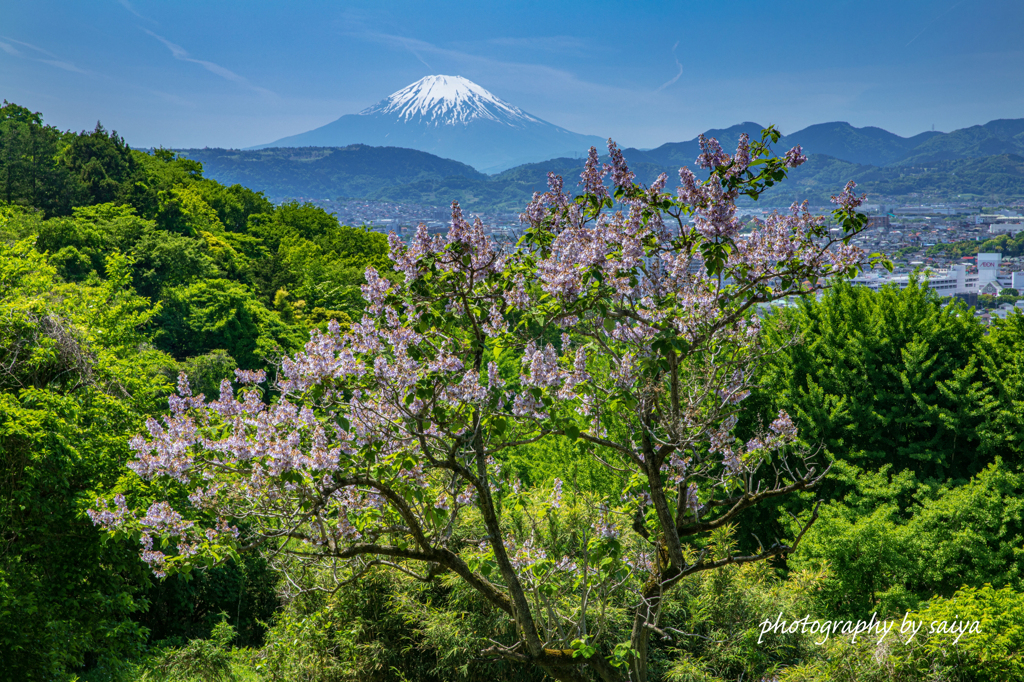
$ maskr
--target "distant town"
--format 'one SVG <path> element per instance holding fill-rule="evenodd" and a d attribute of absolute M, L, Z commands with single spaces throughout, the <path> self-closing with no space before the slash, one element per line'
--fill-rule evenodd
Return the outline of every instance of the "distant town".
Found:
<path fill-rule="evenodd" d="M 332 200 L 305 198 L 294 199 L 302 203 L 311 203 L 336 216 L 342 225 L 363 226 L 371 230 L 386 233 L 393 231 L 406 239 L 414 233 L 419 224 L 424 224 L 432 234 L 447 233 L 451 220 L 451 207 L 413 204 L 401 204 L 361 200 L 344 199 Z M 517 240 L 522 228 L 518 212 L 466 212 L 467 218 L 471 221 L 479 217 L 485 227 L 485 232 L 496 238 Z"/>
<path fill-rule="evenodd" d="M 1013 308 L 1024 308 L 1024 257 L 990 253 L 957 255 L 956 250 L 934 249 L 937 245 L 985 241 L 1004 234 L 1012 238 L 1024 233 L 1024 207 L 1024 203 L 999 208 L 950 204 L 907 206 L 864 205 L 862 209 L 869 217 L 868 226 L 853 242 L 869 253 L 884 253 L 894 264 L 893 272 L 882 270 L 866 271 L 853 282 L 876 290 L 888 283 L 906 287 L 914 274 L 942 296 L 959 298 L 978 308 L 978 315 L 987 319 L 993 316 L 1003 317 Z M 337 216 L 340 222 L 384 233 L 393 231 L 407 240 L 422 222 L 432 234 L 446 233 L 450 222 L 450 207 L 340 199 L 336 200 L 297 198 L 300 202 L 312 203 Z M 516 241 L 522 232 L 517 212 L 467 213 L 470 220 L 480 217 L 488 234 L 501 241 Z M 762 218 L 777 209 L 742 208 L 741 217 Z M 818 207 L 812 211 L 827 215 L 833 207 Z"/>

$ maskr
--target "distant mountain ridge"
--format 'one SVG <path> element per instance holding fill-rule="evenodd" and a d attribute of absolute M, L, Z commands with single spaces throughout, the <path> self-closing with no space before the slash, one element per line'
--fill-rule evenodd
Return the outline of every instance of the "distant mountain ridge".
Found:
<path fill-rule="evenodd" d="M 782 137 L 775 147 L 778 154 L 799 143 L 811 161 L 793 172 L 789 181 L 771 190 L 761 202 L 779 206 L 805 198 L 823 205 L 852 178 L 869 196 L 943 200 L 991 198 L 1001 200 L 1024 199 L 1024 119 L 994 121 L 948 133 L 928 132 L 905 138 L 875 127 L 856 128 L 845 122 L 821 123 Z M 244 151 L 211 149 L 182 151 L 185 155 L 203 163 L 208 176 L 230 185 L 236 182 L 266 193 L 270 198 L 361 198 L 388 202 L 445 205 L 455 198 L 471 210 L 517 210 L 524 207 L 534 191 L 544 191 L 548 171 L 564 176 L 567 189 L 574 189 L 584 161 L 574 154 L 523 164 L 489 176 L 466 164 L 413 149 L 356 144 L 343 147 L 277 148 Z M 674 183 L 681 165 L 695 169 L 699 146 L 696 138 L 647 150 L 625 149 L 623 153 L 640 180 L 649 183 L 664 171 Z M 707 131 L 706 136 L 717 138 L 729 152 L 743 133 L 759 139 L 761 124 L 747 122 L 726 128 Z M 428 101 L 411 98 L 394 100 L 397 116 L 432 116 L 435 110 Z M 456 103 L 444 114 L 467 117 L 474 115 L 470 102 Z"/>
<path fill-rule="evenodd" d="M 354 144 L 411 148 L 459 161 L 482 171 L 497 172 L 518 165 L 563 155 L 582 154 L 591 146 L 602 144 L 602 138 L 575 133 L 542 120 L 497 97 L 479 85 L 459 76 L 426 76 L 357 114 L 346 115 L 320 128 L 251 148 L 258 149 L 277 147 L 343 147 Z"/>
<path fill-rule="evenodd" d="M 1024 154 L 1024 119 L 1001 119 L 947 133 L 928 131 L 906 138 L 877 127 L 857 128 L 846 122 L 832 122 L 813 125 L 782 137 L 776 147 L 783 150 L 800 144 L 806 153 L 826 155 L 847 162 L 881 167 L 895 164 L 906 166 L 1007 154 Z M 700 151 L 697 137 L 687 141 L 668 143 L 649 150 L 626 149 L 627 158 L 669 166 L 678 164 L 692 166 Z M 740 135 L 745 132 L 753 139 L 758 139 L 763 125 L 752 122 L 746 122 L 724 129 L 715 129 L 704 132 L 705 137 L 716 137 L 727 151 L 734 149 Z"/>
<path fill-rule="evenodd" d="M 581 156 L 591 145 L 603 150 L 604 140 L 596 136 L 578 134 L 539 119 L 461 76 L 432 75 L 420 79 L 356 114 L 345 115 L 327 125 L 250 149 L 282 147 L 347 147 L 354 144 L 413 149 L 461 162 L 485 173 L 498 173 L 513 167 L 551 159 Z M 907 166 L 1007 154 L 1024 154 L 1024 119 L 1003 119 L 946 133 L 931 131 L 905 138 L 875 126 L 857 128 L 846 122 L 830 122 L 812 125 L 782 137 L 779 148 L 801 145 L 808 154 L 822 154 L 851 163 L 881 167 L 896 164 Z M 624 149 L 625 154 L 634 162 L 666 167 L 692 166 L 700 150 L 696 139 L 667 143 L 651 150 Z M 708 130 L 704 135 L 717 138 L 727 150 L 734 147 L 741 132 L 757 139 L 763 126 L 753 122 L 746 122 L 723 129 Z"/>
<path fill-rule="evenodd" d="M 845 122 L 833 122 L 813 125 L 782 138 L 779 144 L 787 148 L 798 145 L 813 153 L 822 154 L 853 163 L 877 166 L 883 166 L 905 157 L 909 152 L 928 140 L 943 133 L 930 131 L 906 138 L 877 127 L 869 127 L 857 128 Z"/>
<path fill-rule="evenodd" d="M 912 166 L 968 158 L 977 158 L 1007 154 L 1024 154 L 1024 119 L 997 119 L 984 124 L 956 130 L 949 133 L 935 136 L 913 149 L 911 153 L 898 161 L 900 166 Z"/>
<path fill-rule="evenodd" d="M 264 193 L 274 200 L 303 197 L 310 198 L 364 198 L 377 192 L 385 185 L 404 185 L 428 178 L 444 178 L 455 177 L 487 181 L 488 176 L 463 163 L 416 150 L 394 147 L 374 147 L 355 143 L 346 147 L 272 148 L 256 150 L 194 149 L 178 150 L 182 155 L 202 163 L 206 175 L 228 185 L 239 184 Z"/>

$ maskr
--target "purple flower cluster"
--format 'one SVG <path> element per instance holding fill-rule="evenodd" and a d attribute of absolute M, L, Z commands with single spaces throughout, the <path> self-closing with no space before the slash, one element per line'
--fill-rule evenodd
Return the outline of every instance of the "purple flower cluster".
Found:
<path fill-rule="evenodd" d="M 769 450 L 778 450 L 791 443 L 797 439 L 798 432 L 797 428 L 790 417 L 784 410 L 780 410 L 777 417 L 769 426 L 768 432 L 756 436 L 749 441 L 746 446 L 747 452 L 754 453 L 759 453 Z"/>
<path fill-rule="evenodd" d="M 604 184 L 604 179 L 608 170 L 599 162 L 598 152 L 595 147 L 591 147 L 588 154 L 583 173 L 581 175 L 581 184 L 585 193 L 596 197 L 599 199 L 604 199 L 608 197 L 608 192 Z"/>
<path fill-rule="evenodd" d="M 785 165 L 789 168 L 795 168 L 801 165 L 807 161 L 807 157 L 803 155 L 801 146 L 797 145 L 785 153 Z"/>
<path fill-rule="evenodd" d="M 628 167 L 622 153 L 610 138 L 608 141 L 608 148 L 612 163 L 605 166 L 605 171 L 611 174 L 613 185 L 618 188 L 624 188 L 631 187 L 634 179 L 635 175 Z"/>
<path fill-rule="evenodd" d="M 840 209 L 849 213 L 855 212 L 856 208 L 860 206 L 866 198 L 866 195 L 862 194 L 858 197 L 854 192 L 856 184 L 853 180 L 849 181 L 840 195 L 831 197 L 831 202 L 837 205 Z"/>
<path fill-rule="evenodd" d="M 713 138 L 707 138 L 702 134 L 700 134 L 698 140 L 701 152 L 696 161 L 700 168 L 709 169 L 713 169 L 730 163 L 731 157 L 725 153 L 717 139 Z"/>
<path fill-rule="evenodd" d="M 560 478 L 554 478 L 553 486 L 550 505 L 556 509 L 561 507 L 562 495 L 562 488 L 563 484 Z"/>

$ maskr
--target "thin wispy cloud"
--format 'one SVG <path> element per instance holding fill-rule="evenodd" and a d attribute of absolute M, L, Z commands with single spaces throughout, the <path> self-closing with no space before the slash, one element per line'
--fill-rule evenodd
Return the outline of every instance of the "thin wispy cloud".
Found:
<path fill-rule="evenodd" d="M 445 69 L 457 64 L 461 67 L 470 67 L 493 73 L 513 73 L 519 76 L 528 78 L 535 83 L 545 83 L 560 90 L 569 85 L 589 89 L 594 89 L 608 95 L 622 95 L 628 90 L 581 80 L 569 71 L 542 64 L 527 63 L 501 60 L 439 46 L 422 40 L 372 31 L 348 34 L 397 48 L 401 48 L 423 54 L 435 56 L 452 63 L 440 67 Z"/>
<path fill-rule="evenodd" d="M 88 71 L 78 68 L 73 64 L 65 61 L 46 59 L 40 59 L 39 62 L 61 69 L 71 72 L 82 74 L 89 74 Z"/>
<path fill-rule="evenodd" d="M 119 4 L 125 9 L 136 17 L 145 21 L 153 23 L 158 23 L 153 20 L 139 13 L 134 7 L 129 0 L 117 0 L 118 4 Z"/>
<path fill-rule="evenodd" d="M 4 36 L 0 44 L 0 50 L 12 56 L 41 63 L 71 72 L 83 74 L 91 73 L 78 67 L 72 63 L 61 59 L 55 54 L 35 45 Z M 44 57 L 33 56 L 17 49 L 14 44 L 28 49 Z"/>
<path fill-rule="evenodd" d="M 966 0 L 961 0 L 950 7 L 946 11 L 939 14 L 932 18 L 924 27 L 924 28 L 909 41 L 905 47 L 909 47 L 914 42 L 939 19 L 945 16 L 958 6 L 962 4 Z"/>
<path fill-rule="evenodd" d="M 6 42 L 0 41 L 0 49 L 9 54 L 16 57 L 23 57 L 24 55 L 12 45 Z"/>
<path fill-rule="evenodd" d="M 676 55 L 676 50 L 678 47 L 680 41 L 677 41 L 672 48 L 672 55 L 678 68 L 678 71 L 676 75 L 656 89 L 655 92 L 659 92 L 676 83 L 683 74 L 683 67 Z"/>
<path fill-rule="evenodd" d="M 483 42 L 490 45 L 535 51 L 540 50 L 552 52 L 567 52 L 582 53 L 586 51 L 592 51 L 595 47 L 594 43 L 577 37 L 569 36 L 541 36 L 537 37 L 503 37 L 491 38 Z"/>
<path fill-rule="evenodd" d="M 277 96 L 274 92 L 253 84 L 246 78 L 224 67 L 212 62 L 193 58 L 184 48 L 147 29 L 141 29 L 145 32 L 162 43 L 169 49 L 173 57 L 178 60 L 199 65 L 208 71 L 224 79 L 235 83 L 266 96 Z"/>
<path fill-rule="evenodd" d="M 339 34 L 409 52 L 433 73 L 464 69 L 499 75 L 513 76 L 514 81 L 527 80 L 535 84 L 547 84 L 552 92 L 563 93 L 567 90 L 585 90 L 592 95 L 620 96 L 628 93 L 624 89 L 583 81 L 568 71 L 542 64 L 511 61 L 480 55 L 472 47 L 512 46 L 536 49 L 544 42 L 548 48 L 579 48 L 587 43 L 571 36 L 557 36 L 530 39 L 500 38 L 477 41 L 454 43 L 462 49 L 445 47 L 415 38 L 381 32 L 372 27 L 379 22 L 376 14 L 363 11 L 346 10 L 337 23 Z M 434 65 L 442 62 L 435 71 Z"/>
<path fill-rule="evenodd" d="M 32 44 L 14 39 L 4 35 L 4 40 L 8 41 L 29 49 L 52 59 L 56 59 L 58 56 L 42 48 Z M 27 56 L 20 53 L 19 56 Z"/>
<path fill-rule="evenodd" d="M 415 50 L 412 46 L 406 44 L 406 48 L 425 66 L 432 71 L 433 67 L 423 58 L 419 52 Z"/>

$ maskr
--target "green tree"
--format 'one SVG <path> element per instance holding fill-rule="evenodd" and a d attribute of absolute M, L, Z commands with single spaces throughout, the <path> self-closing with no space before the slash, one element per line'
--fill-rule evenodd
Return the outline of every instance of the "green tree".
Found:
<path fill-rule="evenodd" d="M 176 233 L 157 230 L 150 230 L 144 233 L 132 250 L 136 260 L 134 279 L 138 291 L 144 295 L 154 298 L 160 298 L 166 289 L 187 285 L 193 281 L 213 277 L 218 273 L 202 242 Z"/>
<path fill-rule="evenodd" d="M 157 345 L 178 358 L 202 355 L 216 349 L 224 349 L 245 368 L 261 367 L 268 358 L 278 357 L 289 350 L 300 347 L 303 341 L 302 336 L 283 322 L 277 313 L 264 307 L 243 284 L 224 279 L 198 280 L 169 290 L 158 320 Z"/>
<path fill-rule="evenodd" d="M 140 238 L 153 228 L 153 223 L 139 218 L 131 206 L 109 203 L 92 206 L 74 208 L 72 217 L 54 218 L 41 223 L 37 229 L 36 248 L 51 255 L 50 262 L 56 266 L 60 275 L 66 280 L 82 280 L 92 272 L 104 276 L 104 263 L 107 255 L 114 250 L 126 252 L 131 251 Z"/>
<path fill-rule="evenodd" d="M 829 455 L 874 468 L 890 463 L 896 472 L 907 468 L 926 478 L 970 477 L 991 460 L 978 452 L 980 438 L 977 429 L 985 422 L 989 394 L 977 360 L 973 357 L 984 330 L 963 305 L 942 306 L 936 294 L 915 280 L 903 290 L 889 286 L 877 292 L 840 283 L 817 300 L 802 300 L 797 308 L 774 315 L 767 325 L 778 339 L 795 329 L 801 340 L 770 358 L 761 373 L 760 389 L 752 397 L 763 421 L 782 409 L 793 415 L 807 444 L 823 444 Z M 746 427 L 753 430 L 757 420 L 750 420 Z"/>
<path fill-rule="evenodd" d="M 991 386 L 995 399 L 988 414 L 988 419 L 981 431 L 981 450 L 989 455 L 1000 454 L 1009 461 L 1021 462 L 1024 457 L 1024 314 L 1016 311 L 1004 320 L 994 320 L 988 334 L 984 338 L 978 349 L 986 382 Z"/>
<path fill-rule="evenodd" d="M 157 370 L 171 359 L 153 350 L 139 352 L 142 331 L 154 311 L 130 289 L 130 260 L 114 252 L 104 266 L 110 278 L 97 286 L 66 285 L 28 240 L 11 246 L 0 242 L 0 464 L 0 642 L 0 669 L 11 679 L 62 679 L 70 671 L 88 664 L 115 666 L 118 660 L 139 655 L 146 633 L 133 618 L 146 604 L 141 591 L 149 581 L 128 542 L 102 541 L 84 512 L 98 491 L 117 485 L 129 457 L 126 436 L 141 425 L 144 412 L 157 407 L 168 383 Z"/>
<path fill-rule="evenodd" d="M 84 132 L 68 137 L 69 144 L 62 150 L 60 161 L 63 166 L 69 169 L 84 187 L 88 198 L 86 203 L 93 204 L 113 202 L 128 203 L 139 189 L 135 185 L 144 181 L 144 175 L 129 145 L 116 132 L 108 133 L 98 121 L 96 127 L 91 133 Z"/>
<path fill-rule="evenodd" d="M 43 125 L 42 116 L 5 100 L 0 110 L 0 198 L 6 202 L 43 209 L 47 215 L 68 215 L 73 206 L 87 201 L 87 189 L 67 166 L 56 162 L 67 145 L 67 136 L 52 126 Z"/>
<path fill-rule="evenodd" d="M 866 616 L 875 610 L 892 616 L 917 607 L 936 595 L 949 597 L 963 585 L 980 588 L 987 583 L 1024 592 L 1024 475 L 998 460 L 964 484 L 927 485 L 916 480 L 909 470 L 894 474 L 887 465 L 878 471 L 865 471 L 842 463 L 838 470 L 852 490 L 843 499 L 821 508 L 819 521 L 808 532 L 800 553 L 790 559 L 790 567 L 811 569 L 827 566 L 831 576 L 824 586 L 823 599 L 831 616 Z"/>

